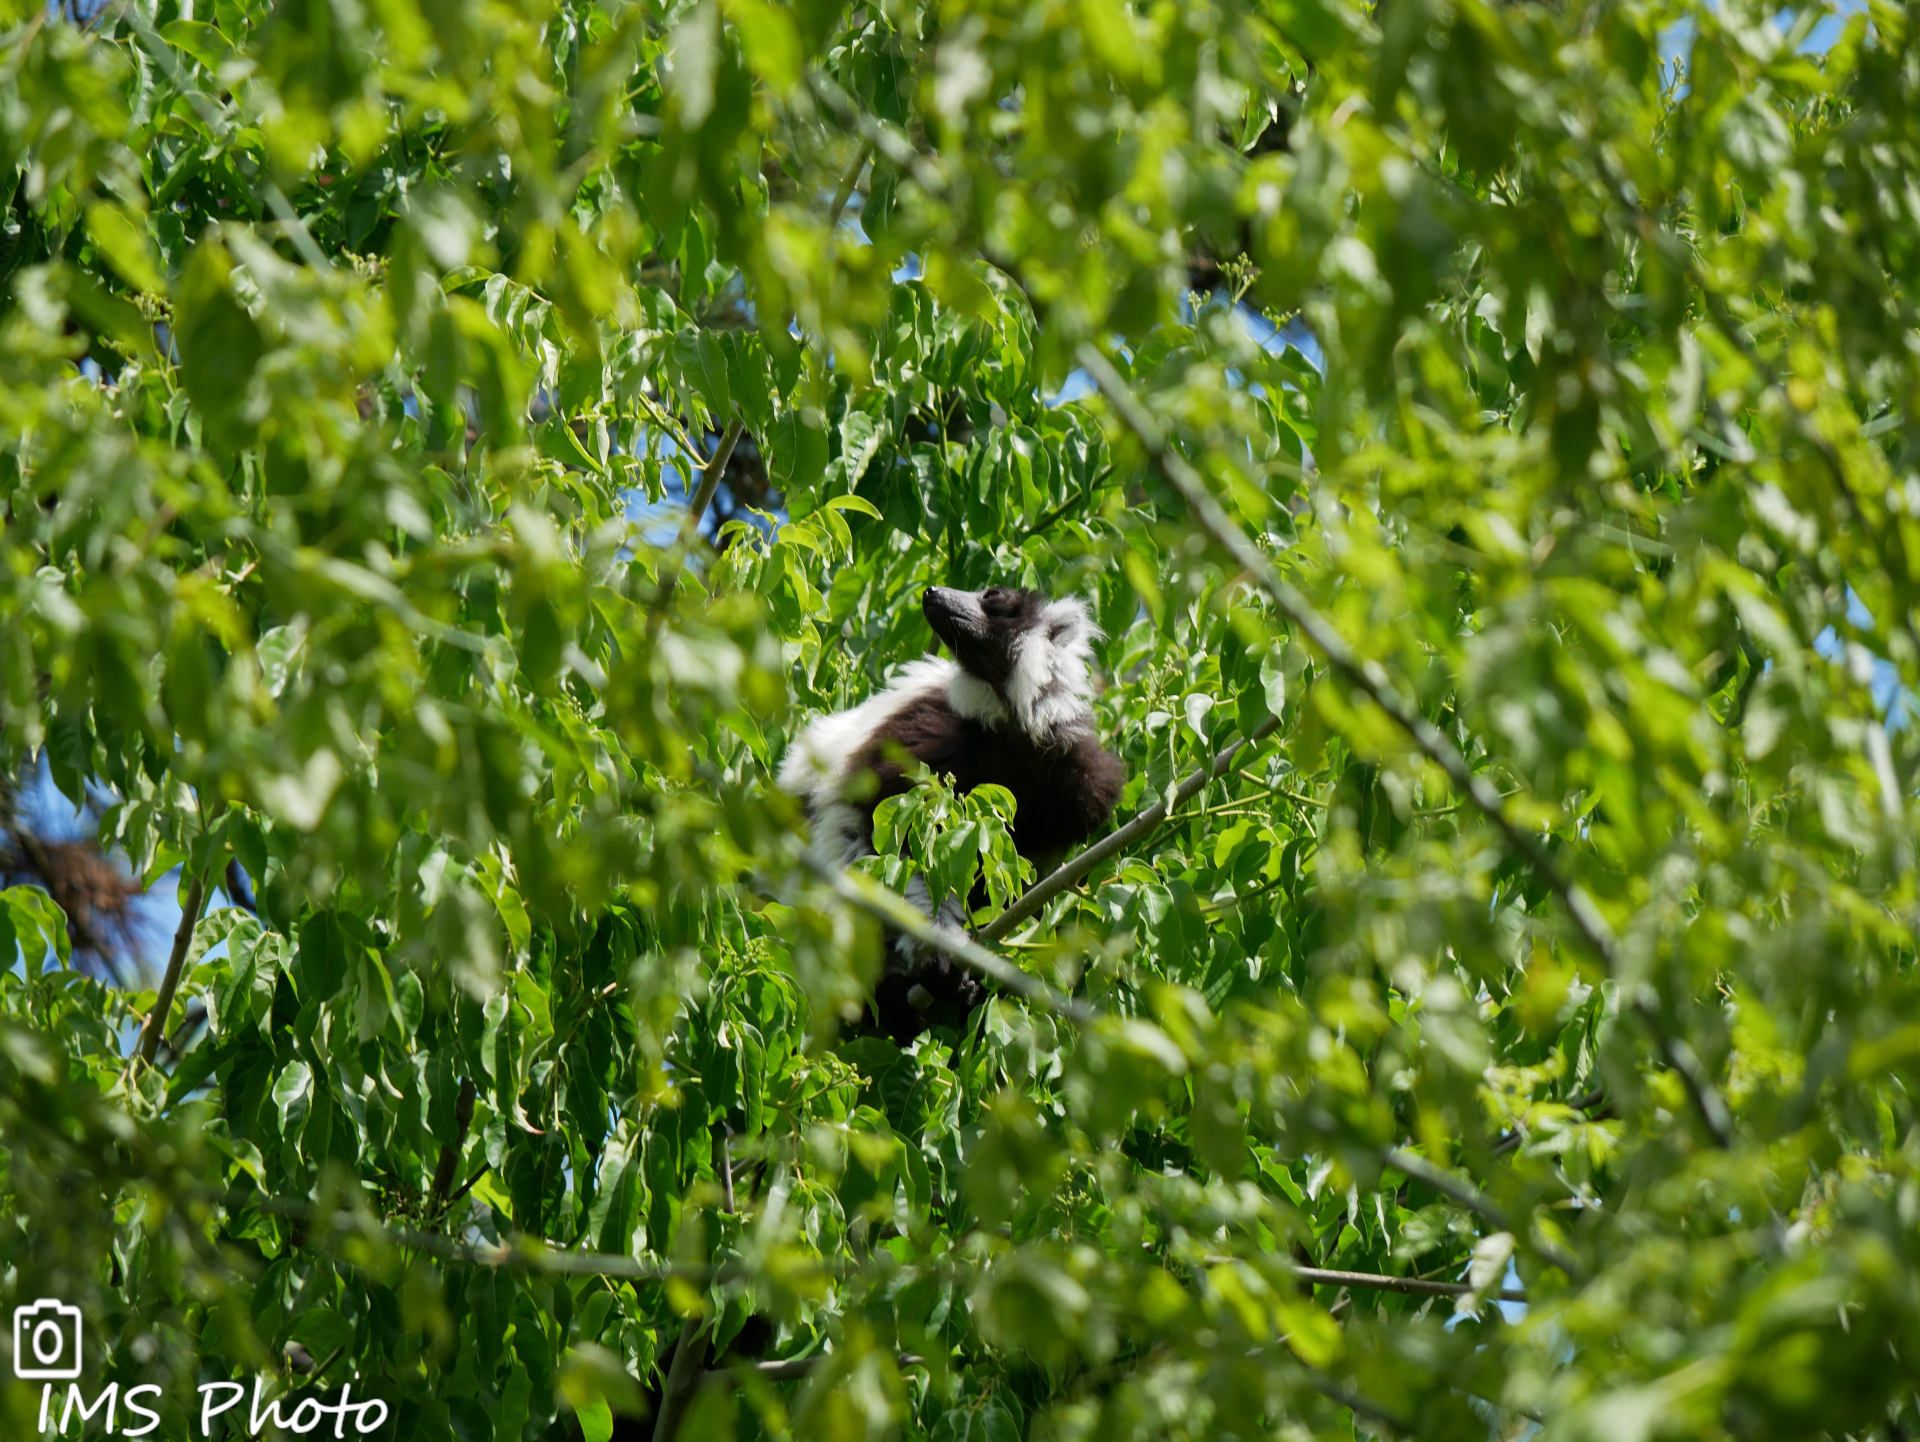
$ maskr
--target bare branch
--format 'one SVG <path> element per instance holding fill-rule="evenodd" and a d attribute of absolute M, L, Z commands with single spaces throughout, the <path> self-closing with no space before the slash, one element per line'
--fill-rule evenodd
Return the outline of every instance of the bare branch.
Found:
<path fill-rule="evenodd" d="M 1542 836 L 1526 829 L 1510 814 L 1497 790 L 1485 776 L 1475 772 L 1459 748 L 1402 693 L 1379 662 L 1359 658 L 1332 624 L 1297 590 L 1228 515 L 1195 467 L 1167 443 L 1162 430 L 1097 346 L 1083 342 L 1077 356 L 1127 428 L 1133 432 L 1158 470 L 1182 497 L 1201 529 L 1255 580 L 1293 624 L 1325 656 L 1333 669 L 1383 711 L 1476 807 L 1561 901 L 1581 938 L 1611 974 L 1617 971 L 1617 945 L 1613 929 L 1583 887 L 1563 874 L 1548 853 Z M 1680 1076 L 1707 1130 L 1721 1148 L 1732 1145 L 1732 1116 L 1691 1048 L 1681 1039 L 1669 1036 L 1652 1000 L 1637 987 L 1632 1006 L 1647 1025 L 1668 1064 Z"/>
<path fill-rule="evenodd" d="M 1314 1285 L 1336 1286 L 1434 1296 L 1459 1296 L 1469 1294 L 1475 1290 L 1469 1283 L 1445 1282 L 1421 1278 L 1294 1265 L 1288 1268 L 1290 1275 Z M 1526 1292 L 1516 1289 L 1502 1289 L 1497 1292 L 1489 1290 L 1484 1295 L 1504 1301 L 1527 1302 Z M 1210 1255 L 1204 1259 L 1208 1265 L 1227 1265 L 1247 1260 L 1227 1255 Z"/>
<path fill-rule="evenodd" d="M 686 1320 L 677 1343 L 663 1389 L 660 1409 L 652 1433 L 653 1442 L 674 1442 L 687 1407 L 707 1373 L 705 1366 L 712 1338 L 702 1318 L 695 1316 Z"/>
<path fill-rule="evenodd" d="M 1042 878 L 976 934 L 984 942 L 997 941 L 1103 862 L 1151 832 L 1167 818 L 1172 808 L 1184 803 L 1230 767 L 1243 746 L 1256 744 L 1277 729 L 1278 717 L 1270 717 L 1251 736 L 1235 741 L 1216 755 L 1209 764 L 1196 769 L 1180 782 L 1169 799 L 1164 797 Z"/>
<path fill-rule="evenodd" d="M 1474 1291 L 1470 1284 L 1377 1274 L 1295 1266 L 1293 1275 L 1312 1284 L 1397 1292 L 1409 1294 L 1455 1297 Z M 1525 1302 L 1529 1299 L 1523 1290 L 1504 1288 L 1497 1291 L 1487 1291 L 1485 1295 L 1502 1301 Z"/>
<path fill-rule="evenodd" d="M 861 873 L 851 872 L 810 854 L 806 862 L 841 898 L 925 946 L 938 950 L 972 971 L 1024 999 L 1081 1024 L 1093 1021 L 1098 1014 L 1083 1002 L 1069 996 L 991 952 L 963 934 L 933 922 L 909 901 Z"/>

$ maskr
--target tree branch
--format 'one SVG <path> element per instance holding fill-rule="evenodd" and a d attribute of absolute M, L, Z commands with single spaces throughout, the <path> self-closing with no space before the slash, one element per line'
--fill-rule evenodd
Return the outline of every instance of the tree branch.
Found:
<path fill-rule="evenodd" d="M 976 934 L 980 940 L 989 943 L 1000 939 L 1103 862 L 1151 832 L 1167 818 L 1172 808 L 1184 803 L 1229 768 L 1242 747 L 1256 744 L 1277 729 L 1278 718 L 1270 716 L 1251 736 L 1235 741 L 1216 755 L 1209 764 L 1196 769 L 1177 785 L 1170 800 L 1164 796 L 1120 827 L 1065 862 L 1037 882 Z"/>
<path fill-rule="evenodd" d="M 1437 1281 L 1423 1278 L 1319 1268 L 1294 1264 L 1289 1269 L 1291 1275 L 1314 1285 L 1341 1286 L 1371 1290 L 1384 1290 L 1410 1294 L 1441 1296 L 1462 1296 L 1476 1290 L 1468 1283 Z M 1502 1289 L 1497 1292 L 1488 1289 L 1483 1295 L 1504 1301 L 1527 1302 L 1526 1292 L 1516 1289 Z M 1227 1265 L 1247 1260 L 1227 1255 L 1212 1255 L 1203 1259 L 1210 1265 Z"/>
<path fill-rule="evenodd" d="M 674 1442 L 687 1406 L 707 1372 L 705 1366 L 710 1347 L 710 1335 L 701 1317 L 689 1317 L 683 1326 L 663 1389 L 660 1410 L 653 1429 L 652 1442 Z"/>
<path fill-rule="evenodd" d="M 1413 1435 L 1414 1427 L 1412 1423 L 1390 1409 L 1343 1385 L 1314 1368 L 1303 1368 L 1304 1374 L 1314 1390 L 1356 1414 L 1405 1434 Z"/>
<path fill-rule="evenodd" d="M 861 110 L 839 85 L 828 76 L 815 72 L 807 77 L 808 86 L 818 100 L 861 134 L 867 145 L 904 170 L 930 195 L 945 195 L 950 183 L 932 159 L 921 153 L 908 138 L 893 127 Z"/>
<path fill-rule="evenodd" d="M 309 1229 L 310 1239 L 331 1232 L 353 1232 L 464 1265 L 566 1276 L 601 1277 L 632 1281 L 663 1281 L 674 1276 L 706 1283 L 751 1280 L 755 1274 L 742 1262 L 709 1267 L 649 1261 L 631 1256 L 548 1247 L 540 1238 L 521 1235 L 503 1244 L 488 1244 L 385 1223 L 363 1212 L 340 1209 L 322 1217 L 322 1210 L 306 1199 L 272 1197 L 232 1190 L 209 1197 L 230 1209 L 251 1208 L 270 1215 L 325 1222 L 323 1227 Z M 822 1262 L 797 1264 L 799 1275 L 838 1275 L 838 1269 Z"/>
<path fill-rule="evenodd" d="M 925 946 L 938 950 L 972 971 L 1024 999 L 1082 1025 L 1095 1019 L 1095 1009 L 1025 972 L 959 932 L 933 922 L 906 899 L 863 874 L 846 870 L 810 853 L 804 863 L 844 900 Z"/>
<path fill-rule="evenodd" d="M 1436 1296 L 1462 1296 L 1474 1291 L 1470 1284 L 1329 1269 L 1296 1266 L 1292 1270 L 1295 1277 L 1313 1284 Z M 1485 1295 L 1502 1301 L 1525 1302 L 1529 1299 L 1523 1290 L 1504 1288 L 1497 1291 L 1488 1290 Z"/>
<path fill-rule="evenodd" d="M 1071 511 L 1086 503 L 1094 491 L 1111 477 L 1114 467 L 1109 463 L 1089 480 L 1086 486 L 1041 517 L 1026 529 L 1025 535 L 1029 539 L 1045 534 L 1061 519 Z"/>
<path fill-rule="evenodd" d="M 470 1192 L 473 1188 L 491 1169 L 491 1163 L 484 1162 L 448 1197 L 448 1206 L 453 1205 Z"/>
<path fill-rule="evenodd" d="M 1195 467 L 1167 443 L 1164 434 L 1103 353 L 1091 343 L 1081 343 L 1077 357 L 1164 478 L 1178 491 L 1201 529 L 1259 584 L 1296 628 L 1325 656 L 1333 669 L 1384 712 L 1474 805 L 1559 899 L 1588 948 L 1611 973 L 1617 973 L 1617 944 L 1612 928 L 1583 887 L 1560 872 L 1538 835 L 1528 831 L 1510 814 L 1494 784 L 1473 769 L 1459 748 L 1404 695 L 1378 661 L 1360 659 L 1333 625 L 1281 575 L 1270 560 L 1227 514 Z M 1669 1066 L 1680 1076 L 1698 1113 L 1717 1146 L 1731 1146 L 1732 1116 L 1688 1044 L 1668 1034 L 1652 1002 L 1637 988 L 1632 1004 L 1648 1027 Z"/>

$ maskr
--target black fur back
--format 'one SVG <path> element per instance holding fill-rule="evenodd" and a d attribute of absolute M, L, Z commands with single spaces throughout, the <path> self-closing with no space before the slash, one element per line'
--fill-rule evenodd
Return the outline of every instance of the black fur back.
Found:
<path fill-rule="evenodd" d="M 1046 749 L 1015 728 L 993 726 L 959 715 L 942 695 L 920 696 L 896 712 L 855 756 L 855 769 L 876 778 L 873 794 L 859 804 L 868 837 L 879 801 L 908 791 L 901 752 L 950 777 L 956 790 L 964 793 L 984 784 L 998 784 L 1011 792 L 1017 804 L 1012 832 L 1016 847 L 1042 874 L 1105 826 L 1125 780 L 1124 764 L 1084 732 L 1064 748 Z M 978 980 L 942 954 L 919 955 L 910 969 L 889 969 L 875 988 L 873 1015 L 879 1026 L 902 1046 L 935 1023 L 961 1027 L 985 994 Z M 980 906 L 986 898 L 976 891 L 969 908 Z"/>
<path fill-rule="evenodd" d="M 944 696 L 932 694 L 917 697 L 891 716 L 854 757 L 854 770 L 873 774 L 880 782 L 874 796 L 862 803 L 869 836 L 876 804 L 909 788 L 896 755 L 901 751 L 951 779 L 957 791 L 967 792 L 983 784 L 998 784 L 1012 793 L 1017 804 L 1013 835 L 1019 853 L 1042 869 L 1063 858 L 1065 851 L 1104 828 L 1126 778 L 1123 764 L 1085 732 L 1061 749 L 1044 748 L 1018 729 L 992 726 L 957 714 Z"/>
<path fill-rule="evenodd" d="M 908 789 L 906 757 L 924 763 L 963 793 L 985 784 L 1000 784 L 1016 799 L 1013 843 L 1042 874 L 1105 827 L 1126 778 L 1121 761 L 1101 747 L 1094 733 L 1090 694 L 1091 643 L 1100 635 L 1081 601 L 1000 587 L 972 593 L 934 586 L 924 594 L 921 609 L 955 660 L 922 659 L 902 667 L 887 690 L 851 709 L 816 719 L 796 741 L 782 765 L 781 784 L 806 798 L 821 840 L 847 859 L 870 853 L 874 812 L 879 803 Z M 874 1014 L 880 1025 L 903 1044 L 933 1024 L 961 1025 L 984 994 L 977 980 L 941 953 L 893 939 L 887 971 L 875 989 Z"/>

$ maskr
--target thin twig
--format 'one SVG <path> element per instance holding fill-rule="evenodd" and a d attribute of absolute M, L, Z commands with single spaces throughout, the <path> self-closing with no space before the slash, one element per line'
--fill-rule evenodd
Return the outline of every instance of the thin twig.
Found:
<path fill-rule="evenodd" d="M 448 1206 L 455 1204 L 469 1193 L 474 1187 L 491 1169 L 491 1163 L 483 1161 L 480 1167 L 459 1187 L 451 1193 L 448 1199 Z"/>
<path fill-rule="evenodd" d="M 181 919 L 175 936 L 171 953 L 152 1009 L 147 1018 L 136 1054 L 142 1066 L 152 1067 L 181 978 L 185 962 L 207 890 L 206 872 L 197 872 L 192 877 L 182 907 Z"/>
<path fill-rule="evenodd" d="M 1389 1291 L 1416 1295 L 1455 1296 L 1467 1295 L 1474 1290 L 1471 1284 L 1328 1269 L 1295 1266 L 1292 1275 L 1312 1284 Z M 1527 1302 L 1527 1292 L 1517 1289 L 1503 1288 L 1497 1291 L 1488 1290 L 1484 1295 L 1502 1301 Z"/>
<path fill-rule="evenodd" d="M 907 172 L 929 195 L 944 195 L 950 187 L 947 179 L 934 162 L 919 151 L 906 136 L 893 127 L 862 111 L 838 84 L 829 77 L 816 72 L 808 76 L 808 83 L 816 98 L 862 135 L 866 142 L 887 159 Z"/>
<path fill-rule="evenodd" d="M 326 255 L 318 246 L 306 225 L 278 186 L 269 181 L 264 184 L 261 192 L 269 207 L 280 220 L 284 232 L 311 269 L 322 275 L 331 274 L 332 267 Z"/>
<path fill-rule="evenodd" d="M 661 579 L 649 612 L 647 632 L 651 635 L 657 630 L 687 557 L 697 536 L 701 520 L 712 500 L 725 467 L 743 432 L 743 424 L 736 418 L 727 427 L 705 467 L 697 490 L 686 512 L 673 548 L 662 568 Z"/>
<path fill-rule="evenodd" d="M 327 1231 L 352 1232 L 456 1263 L 494 1269 L 634 1281 L 664 1281 L 672 1276 L 708 1284 L 751 1280 L 755 1274 L 743 1263 L 704 1265 L 649 1261 L 631 1256 L 549 1247 L 536 1237 L 521 1236 L 503 1244 L 491 1244 L 385 1223 L 365 1213 L 340 1209 L 326 1217 L 326 1227 L 309 1233 L 317 1236 Z M 269 1197 L 250 1192 L 231 1191 L 218 1199 L 229 1209 L 249 1208 L 271 1215 L 311 1221 L 321 1216 L 322 1209 L 306 1199 Z M 837 1275 L 840 1269 L 822 1260 L 797 1264 L 801 1273 L 809 1275 Z"/>
<path fill-rule="evenodd" d="M 1101 469 L 1078 493 L 1063 502 L 1027 528 L 1026 535 L 1031 538 L 1045 534 L 1066 514 L 1084 504 L 1094 491 L 1112 477 L 1113 467 L 1109 464 Z"/>
<path fill-rule="evenodd" d="M 1512 1223 L 1502 1208 L 1470 1181 L 1456 1177 L 1404 1148 L 1389 1148 L 1382 1154 L 1386 1164 L 1399 1170 L 1477 1213 L 1503 1231 L 1513 1231 Z"/>
<path fill-rule="evenodd" d="M 1507 809 L 1499 792 L 1485 776 L 1475 772 L 1460 749 L 1406 697 L 1378 661 L 1359 658 L 1334 626 L 1282 576 L 1272 562 L 1225 512 L 1198 470 L 1167 442 L 1161 429 L 1101 351 L 1090 343 L 1081 343 L 1076 356 L 1159 471 L 1180 494 L 1201 529 L 1259 584 L 1297 629 L 1323 653 L 1334 670 L 1384 712 L 1474 805 L 1560 900 L 1584 942 L 1611 974 L 1617 972 L 1617 946 L 1612 928 L 1583 887 L 1562 873 L 1544 847 L 1542 837 L 1524 828 Z M 1669 1035 L 1650 998 L 1640 993 L 1632 1001 L 1669 1065 L 1679 1075 L 1714 1143 L 1726 1149 L 1732 1142 L 1732 1115 L 1686 1041 Z"/>
<path fill-rule="evenodd" d="M 1434 1296 L 1460 1296 L 1475 1291 L 1471 1284 L 1439 1281 L 1424 1278 L 1320 1268 L 1295 1264 L 1288 1269 L 1290 1275 L 1314 1285 L 1336 1286 Z M 1525 1302 L 1529 1299 L 1524 1290 L 1502 1289 L 1497 1292 L 1486 1290 L 1483 1295 L 1504 1301 Z M 1224 1255 L 1210 1255 L 1204 1259 L 1208 1265 L 1231 1265 L 1247 1259 Z"/>
<path fill-rule="evenodd" d="M 1519 1238 L 1521 1234 L 1503 1209 L 1474 1184 L 1447 1171 L 1403 1148 L 1387 1148 L 1381 1154 L 1385 1163 L 1480 1215 L 1500 1230 Z M 1587 1273 L 1579 1261 L 1556 1245 L 1527 1237 L 1527 1246 L 1574 1281 L 1582 1281 Z"/>
<path fill-rule="evenodd" d="M 450 1192 L 463 1152 L 477 1097 L 477 1088 L 471 1077 L 462 1077 L 456 1099 L 454 1136 L 443 1142 L 431 1187 L 426 1217 L 436 1224 L 454 1199 Z"/>
<path fill-rule="evenodd" d="M 684 430 L 664 408 L 642 389 L 636 393 L 637 402 L 651 413 L 655 427 L 664 433 L 687 458 L 697 456 L 698 450 Z"/>
<path fill-rule="evenodd" d="M 1065 862 L 1033 886 L 976 934 L 983 943 L 998 940 L 1104 861 L 1155 829 L 1173 808 L 1185 802 L 1230 767 L 1242 747 L 1256 744 L 1277 728 L 1278 718 L 1271 715 L 1251 736 L 1237 740 L 1181 781 L 1170 799 L 1164 796 L 1120 827 Z"/>
<path fill-rule="evenodd" d="M 1517 1127 L 1494 1140 L 1490 1150 L 1495 1157 L 1502 1156 L 1518 1148 L 1524 1140 L 1523 1132 Z M 1587 1111 L 1604 1103 L 1607 1097 L 1603 1088 L 1596 1088 L 1565 1103 L 1568 1108 L 1578 1111 Z"/>
<path fill-rule="evenodd" d="M 1305 1374 L 1310 1385 L 1318 1392 L 1358 1415 L 1387 1426 L 1403 1433 L 1412 1434 L 1414 1430 L 1412 1423 L 1394 1411 L 1347 1387 L 1315 1369 L 1307 1368 Z"/>

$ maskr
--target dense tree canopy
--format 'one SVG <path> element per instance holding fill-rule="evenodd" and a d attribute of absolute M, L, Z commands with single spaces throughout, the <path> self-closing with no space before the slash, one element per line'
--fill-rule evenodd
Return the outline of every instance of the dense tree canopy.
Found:
<path fill-rule="evenodd" d="M 1920 59 L 1908 12 L 1650 0 L 858 0 L 108 0 L 102 7 L 0 1 L 0 775 L 100 803 L 100 844 L 182 905 L 180 938 L 129 986 L 73 962 L 93 934 L 32 885 L 1 893 L 0 1150 L 0 1301 L 62 1298 L 85 1315 L 85 1392 L 159 1386 L 164 1438 L 200 1437 L 201 1382 L 385 1398 L 397 1439 L 1501 1437 L 1906 1437 L 1920 1421 L 1920 988 L 1915 945 L 1920 579 Z M 828 866 L 771 774 L 808 716 L 859 700 L 929 647 L 921 588 L 993 582 L 1085 596 L 1104 628 L 1100 728 L 1130 770 L 1117 846 L 1046 883 L 1010 851 L 1005 797 L 926 782 L 882 814 L 884 860 Z M 975 939 L 933 938 L 995 979 L 989 1005 L 903 1050 L 857 1024 L 887 917 L 917 870 L 956 891 L 986 873 Z M 33 1436 L 40 1386 L 6 1377 L 0 1432 Z"/>

